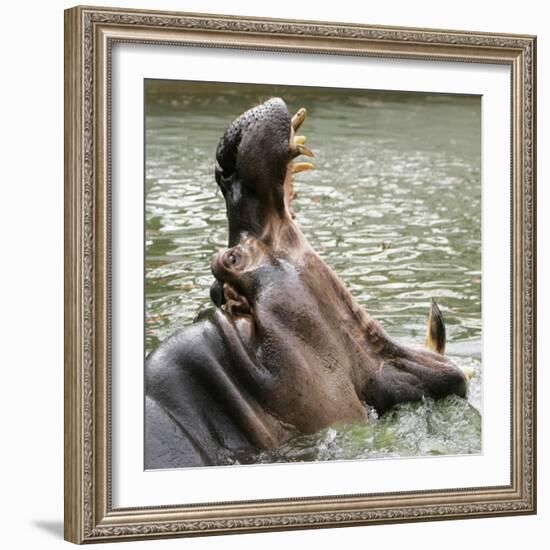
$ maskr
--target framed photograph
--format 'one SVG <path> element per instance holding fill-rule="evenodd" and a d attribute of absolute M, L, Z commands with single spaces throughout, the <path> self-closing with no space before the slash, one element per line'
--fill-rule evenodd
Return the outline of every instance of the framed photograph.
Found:
<path fill-rule="evenodd" d="M 101 8 L 76 7 L 65 11 L 65 539 L 78 543 L 536 513 L 535 338 L 535 157 L 536 37 L 527 36 Z"/>

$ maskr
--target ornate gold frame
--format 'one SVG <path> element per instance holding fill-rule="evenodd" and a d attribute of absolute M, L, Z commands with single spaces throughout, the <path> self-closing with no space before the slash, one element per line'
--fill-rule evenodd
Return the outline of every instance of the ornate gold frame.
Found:
<path fill-rule="evenodd" d="M 532 36 L 368 26 L 349 24 L 82 7 L 65 11 L 65 484 L 65 539 L 78 543 L 193 535 L 262 531 L 536 513 L 535 306 L 536 194 L 535 179 L 535 93 L 536 38 Z M 110 47 L 117 42 L 131 42 L 346 55 L 506 64 L 511 69 L 512 163 L 511 169 L 512 201 L 512 436 L 511 485 L 499 487 L 348 496 L 132 509 L 113 509 L 110 497 L 110 240 Z"/>

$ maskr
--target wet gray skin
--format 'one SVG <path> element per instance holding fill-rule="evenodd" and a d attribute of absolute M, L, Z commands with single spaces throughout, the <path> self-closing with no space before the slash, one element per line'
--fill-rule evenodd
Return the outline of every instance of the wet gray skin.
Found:
<path fill-rule="evenodd" d="M 444 349 L 444 329 L 438 307 L 433 303 L 428 328 L 428 345 L 436 351 L 413 349 L 397 342 L 360 306 L 336 274 L 311 247 L 293 219 L 294 173 L 311 167 L 296 157 L 312 155 L 296 132 L 305 119 L 305 111 L 300 111 L 291 119 L 284 101 L 274 98 L 242 114 L 226 131 L 216 151 L 216 180 L 225 198 L 229 232 L 229 247 L 214 258 L 211 269 L 216 280 L 210 293 L 217 308 L 202 314 L 198 322 L 162 342 L 146 359 L 146 468 L 158 468 L 256 461 L 259 453 L 275 450 L 296 437 L 312 435 L 330 426 L 367 425 L 370 409 L 381 415 L 399 404 L 466 394 L 466 376 L 440 352 Z"/>

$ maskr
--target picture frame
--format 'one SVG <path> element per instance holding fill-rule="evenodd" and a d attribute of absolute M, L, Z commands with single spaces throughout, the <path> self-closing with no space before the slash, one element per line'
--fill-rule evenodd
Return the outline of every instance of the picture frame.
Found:
<path fill-rule="evenodd" d="M 536 513 L 536 149 L 536 37 L 531 36 L 329 23 L 107 8 L 77 7 L 65 11 L 65 484 L 65 539 L 75 543 L 98 542 L 404 522 L 467 518 Z M 112 297 L 111 274 L 112 262 L 111 229 L 115 213 L 112 208 L 111 105 L 113 91 L 112 54 L 114 45 L 126 44 L 281 53 L 498 65 L 510 70 L 510 250 L 510 483 L 499 485 L 362 493 L 232 501 L 165 503 L 131 507 L 113 507 L 112 428 Z"/>

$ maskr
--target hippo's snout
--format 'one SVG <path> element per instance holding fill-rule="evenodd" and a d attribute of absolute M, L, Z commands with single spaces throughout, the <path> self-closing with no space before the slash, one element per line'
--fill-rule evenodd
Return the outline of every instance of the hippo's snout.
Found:
<path fill-rule="evenodd" d="M 216 180 L 222 189 L 236 179 L 260 195 L 269 191 L 270 187 L 283 182 L 289 157 L 289 140 L 291 129 L 291 119 L 285 102 L 279 98 L 273 98 L 241 114 L 226 130 L 218 145 L 216 153 Z"/>

